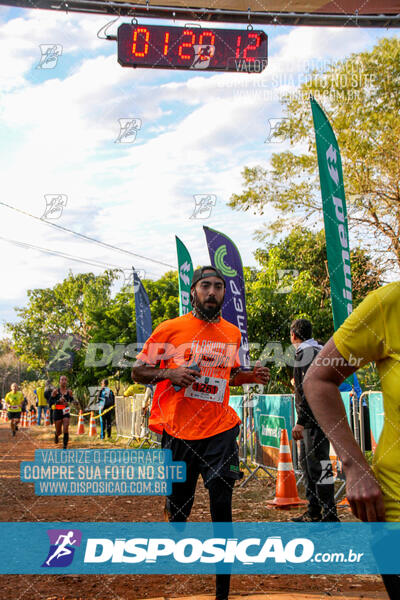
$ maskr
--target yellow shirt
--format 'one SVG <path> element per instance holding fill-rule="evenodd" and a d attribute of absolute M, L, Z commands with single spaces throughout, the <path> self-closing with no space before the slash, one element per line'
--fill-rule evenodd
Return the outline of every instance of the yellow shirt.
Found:
<path fill-rule="evenodd" d="M 9 392 L 5 397 L 5 402 L 8 406 L 8 411 L 13 412 L 20 412 L 22 403 L 24 401 L 24 397 L 22 392 L 20 391 L 15 392 L 17 393 Z"/>
<path fill-rule="evenodd" d="M 400 521 L 400 282 L 394 282 L 370 293 L 346 320 L 333 336 L 334 342 L 340 353 L 350 364 L 361 366 L 375 360 L 380 377 L 384 406 L 384 425 L 374 457 L 374 469 L 384 495 L 387 521 Z"/>
<path fill-rule="evenodd" d="M 36 393 L 38 400 L 38 406 L 45 406 L 47 405 L 47 401 L 44 395 L 44 387 L 37 387 L 36 389 Z"/>

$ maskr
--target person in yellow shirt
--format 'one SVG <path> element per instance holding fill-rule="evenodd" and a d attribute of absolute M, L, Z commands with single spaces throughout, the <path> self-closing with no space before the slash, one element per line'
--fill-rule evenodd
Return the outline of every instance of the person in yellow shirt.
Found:
<path fill-rule="evenodd" d="M 38 409 L 37 416 L 37 425 L 40 426 L 41 424 L 41 420 L 42 412 L 44 416 L 45 415 L 48 408 L 46 396 L 45 398 L 45 388 L 42 386 L 38 386 L 34 391 L 35 394 L 37 399 L 37 405 Z"/>
<path fill-rule="evenodd" d="M 346 476 L 346 495 L 355 516 L 363 521 L 400 521 L 400 282 L 394 282 L 370 293 L 335 333 L 316 358 L 307 373 L 304 383 L 304 390 L 313 414 L 333 444 L 342 463 Z M 380 379 L 384 405 L 384 426 L 374 455 L 373 470 L 369 467 L 349 427 L 338 387 L 353 372 L 372 361 L 376 363 Z M 398 600 L 400 596 L 400 577 L 396 575 L 382 575 L 389 597 Z"/>
<path fill-rule="evenodd" d="M 7 407 L 8 413 L 8 417 L 10 421 L 10 425 L 13 437 L 15 436 L 17 431 L 21 413 L 22 405 L 24 401 L 24 397 L 22 392 L 18 390 L 18 385 L 15 383 L 11 383 L 11 391 L 7 393 L 5 399 L 5 403 Z"/>

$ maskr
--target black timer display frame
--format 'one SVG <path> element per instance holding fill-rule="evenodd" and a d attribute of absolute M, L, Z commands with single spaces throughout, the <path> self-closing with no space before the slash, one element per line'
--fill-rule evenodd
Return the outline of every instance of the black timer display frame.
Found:
<path fill-rule="evenodd" d="M 244 29 L 221 29 L 201 28 L 188 25 L 184 27 L 130 24 L 124 23 L 118 29 L 118 63 L 125 67 L 129 67 L 196 70 L 201 71 L 260 72 L 267 66 L 267 50 L 268 42 L 267 35 L 262 30 Z"/>

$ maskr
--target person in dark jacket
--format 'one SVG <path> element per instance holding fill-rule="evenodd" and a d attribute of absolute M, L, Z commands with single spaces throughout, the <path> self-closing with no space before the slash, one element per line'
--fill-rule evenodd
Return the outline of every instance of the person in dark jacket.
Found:
<path fill-rule="evenodd" d="M 111 437 L 112 423 L 113 416 L 115 403 L 115 397 L 113 392 L 108 386 L 108 379 L 104 379 L 101 383 L 101 389 L 99 393 L 98 399 L 99 411 L 100 415 L 101 435 L 101 439 L 105 438 L 106 431 L 109 439 Z"/>
<path fill-rule="evenodd" d="M 321 349 L 321 345 L 312 338 L 312 323 L 305 319 L 298 319 L 292 322 L 290 329 L 290 336 L 291 342 L 296 349 L 295 355 L 294 372 L 295 404 L 296 404 L 297 420 L 296 424 L 292 431 L 293 440 L 300 441 L 300 463 L 304 475 L 308 505 L 307 512 L 291 520 L 296 522 L 331 521 L 339 521 L 334 498 L 334 478 L 329 453 L 330 443 L 314 417 L 304 394 L 303 381 L 309 367 Z"/>

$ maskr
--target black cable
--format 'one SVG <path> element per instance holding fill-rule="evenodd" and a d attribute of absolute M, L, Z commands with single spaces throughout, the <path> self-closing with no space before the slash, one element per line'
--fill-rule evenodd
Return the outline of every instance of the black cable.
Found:
<path fill-rule="evenodd" d="M 102 268 L 115 268 L 121 270 L 127 270 L 120 266 L 103 263 L 95 260 L 91 261 L 87 259 L 81 258 L 65 253 L 44 248 L 27 243 L 15 240 L 10 239 L 0 236 L 0 240 L 13 244 L 20 247 L 25 248 L 36 250 L 41 252 L 50 254 L 78 262 L 84 263 L 92 266 L 96 266 Z"/>
<path fill-rule="evenodd" d="M 133 256 L 165 266 L 171 267 L 176 271 L 176 265 L 171 265 L 167 263 L 141 255 L 132 252 L 112 245 L 90 237 L 80 233 L 74 231 L 62 226 L 45 220 L 29 213 L 21 209 L 17 208 L 2 201 L 0 201 L 0 205 L 2 205 L 10 209 L 35 219 L 43 223 L 61 230 L 65 231 L 83 239 L 102 246 L 108 248 Z"/>

